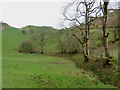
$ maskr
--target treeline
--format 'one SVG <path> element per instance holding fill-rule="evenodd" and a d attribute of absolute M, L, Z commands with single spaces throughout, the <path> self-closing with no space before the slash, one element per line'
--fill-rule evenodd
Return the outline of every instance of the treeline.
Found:
<path fill-rule="evenodd" d="M 27 37 L 28 37 L 28 40 L 25 40 L 20 44 L 19 49 L 20 49 L 19 52 L 28 53 L 55 53 L 68 54 L 81 53 L 82 51 L 82 47 L 77 39 L 73 37 L 73 33 L 74 34 L 78 36 L 80 37 L 78 38 L 82 38 L 82 37 L 81 33 L 82 34 L 79 29 L 74 26 L 73 26 L 69 28 L 58 30 L 54 29 L 50 27 L 40 27 L 33 26 L 29 27 L 26 27 L 21 30 L 23 34 Z M 103 46 L 102 31 L 101 29 L 91 29 L 91 33 L 93 33 L 90 38 L 90 45 L 89 47 L 90 51 L 90 55 L 94 54 L 93 53 L 92 50 L 97 49 L 97 47 L 101 46 L 102 44 Z M 117 29 L 115 28 L 108 28 L 109 34 L 110 32 L 109 43 L 116 42 L 118 40 L 118 36 L 119 36 L 117 32 Z M 25 45 L 27 46 L 24 46 Z"/>
<path fill-rule="evenodd" d="M 82 50 L 80 50 L 80 45 L 78 41 L 78 40 L 75 39 L 72 35 L 73 33 L 77 33 L 79 31 L 74 28 L 75 29 L 70 29 L 70 28 L 68 29 L 56 30 L 50 27 L 36 27 L 32 26 L 34 27 L 29 27 L 22 29 L 22 33 L 27 37 L 30 39 L 27 40 L 22 42 L 19 47 L 19 52 L 28 53 L 41 53 L 41 54 L 46 52 L 51 53 L 49 52 L 53 53 L 53 52 L 57 53 L 66 54 L 64 53 L 69 54 L 78 53 Z"/>

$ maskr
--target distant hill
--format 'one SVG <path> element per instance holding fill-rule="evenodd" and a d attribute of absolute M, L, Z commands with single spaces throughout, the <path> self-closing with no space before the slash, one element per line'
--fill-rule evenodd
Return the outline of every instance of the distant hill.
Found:
<path fill-rule="evenodd" d="M 118 15 L 120 14 L 120 10 L 116 10 L 108 14 L 108 16 L 107 27 L 118 27 L 118 22 L 119 18 Z M 93 24 L 99 28 L 102 28 L 102 19 L 100 18 L 98 18 L 92 22 Z M 96 27 L 92 26 L 90 27 L 94 28 Z"/>
<path fill-rule="evenodd" d="M 49 30 L 57 30 L 52 27 L 48 26 L 37 26 L 29 25 L 27 26 L 26 26 L 22 28 L 19 29 L 24 30 L 36 30 L 40 29 Z"/>
<path fill-rule="evenodd" d="M 8 27 L 14 28 L 16 27 L 13 27 L 4 22 L 0 22 L 0 29 L 3 30 Z"/>
<path fill-rule="evenodd" d="M 46 26 L 39 26 L 29 25 L 21 28 L 17 28 L 17 29 L 22 30 L 36 30 L 40 29 L 49 30 L 58 30 L 53 28 L 54 27 Z M 4 30 L 4 29 L 8 27 L 12 28 L 16 28 L 17 27 L 13 27 L 4 22 L 0 22 L 0 29 Z"/>

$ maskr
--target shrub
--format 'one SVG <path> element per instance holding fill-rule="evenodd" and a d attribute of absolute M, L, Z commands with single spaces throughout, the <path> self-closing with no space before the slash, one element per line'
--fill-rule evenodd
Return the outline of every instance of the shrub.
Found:
<path fill-rule="evenodd" d="M 22 33 L 25 34 L 27 32 L 24 30 L 22 30 Z"/>
<path fill-rule="evenodd" d="M 97 40 L 95 44 L 98 46 L 102 44 L 102 41 L 98 40 L 98 42 Z"/>
<path fill-rule="evenodd" d="M 19 48 L 19 52 L 26 53 L 32 53 L 33 51 L 33 46 L 31 42 L 29 41 L 24 41 L 20 44 Z"/>

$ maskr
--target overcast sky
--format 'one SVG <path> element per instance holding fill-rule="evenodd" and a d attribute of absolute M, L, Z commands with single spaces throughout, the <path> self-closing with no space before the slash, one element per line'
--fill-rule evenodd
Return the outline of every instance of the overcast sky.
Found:
<path fill-rule="evenodd" d="M 60 28 L 60 24 L 63 18 L 62 13 L 62 9 L 65 4 L 64 2 L 67 2 L 71 0 L 1 0 L 0 7 L 0 20 L 7 23 L 12 26 L 19 28 L 20 28 L 27 25 L 45 26 L 53 26 L 55 28 Z M 114 1 L 120 1 L 118 0 L 111 0 Z"/>
<path fill-rule="evenodd" d="M 62 13 L 61 13 L 62 11 L 63 3 L 59 2 L 8 2 L 6 3 L 2 3 L 2 21 L 6 22 L 7 23 L 12 26 L 16 27 L 20 27 L 28 25 L 46 26 L 52 26 L 56 28 L 58 28 L 60 22 L 63 17 L 62 18 Z"/>

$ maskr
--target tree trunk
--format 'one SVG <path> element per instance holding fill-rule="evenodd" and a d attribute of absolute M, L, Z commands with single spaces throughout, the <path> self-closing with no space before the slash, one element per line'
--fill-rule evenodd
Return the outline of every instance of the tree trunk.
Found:
<path fill-rule="evenodd" d="M 41 54 L 43 54 L 43 44 L 44 38 L 42 36 L 41 41 Z"/>
<path fill-rule="evenodd" d="M 109 33 L 107 33 L 107 25 L 106 27 L 107 23 L 106 25 L 107 21 L 107 9 L 109 2 L 104 2 L 103 13 L 104 14 L 103 17 L 103 22 L 102 20 L 103 24 L 103 43 L 105 51 L 105 57 L 109 57 L 110 56 L 109 52 L 108 43 L 108 37 Z"/>
<path fill-rule="evenodd" d="M 90 30 L 90 22 L 88 25 L 88 40 L 87 38 L 88 42 L 87 40 L 88 50 L 88 55 L 90 55 L 89 46 L 90 38 L 89 40 L 90 36 L 89 38 Z"/>
<path fill-rule="evenodd" d="M 88 62 L 88 56 L 86 54 L 86 50 L 84 45 L 82 45 L 84 58 L 84 62 Z"/>
<path fill-rule="evenodd" d="M 117 38 L 117 30 L 116 29 L 112 32 L 114 32 L 114 39 L 116 42 Z"/>
<path fill-rule="evenodd" d="M 89 41 L 88 32 L 88 6 L 86 4 L 86 9 L 85 22 L 85 37 L 86 49 L 86 55 L 89 55 L 89 43 L 88 39 Z"/>
<path fill-rule="evenodd" d="M 84 62 L 88 62 L 88 58 L 86 54 L 86 50 L 85 45 L 86 47 L 85 41 L 85 37 L 82 39 L 84 39 L 83 43 L 74 33 L 73 35 L 79 42 L 82 46 L 82 52 L 84 56 Z"/>

